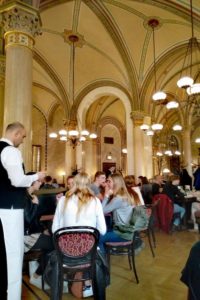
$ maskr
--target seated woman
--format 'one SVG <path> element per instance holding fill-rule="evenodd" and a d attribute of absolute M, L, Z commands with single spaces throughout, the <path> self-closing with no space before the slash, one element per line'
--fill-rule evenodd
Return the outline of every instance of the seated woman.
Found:
<path fill-rule="evenodd" d="M 49 233 L 50 232 L 44 231 L 43 233 L 36 231 L 38 232 L 32 231 L 37 227 L 35 226 L 31 226 L 37 222 L 37 210 L 39 202 L 37 196 L 33 194 L 35 191 L 39 190 L 41 183 L 40 181 L 35 181 L 32 186 L 27 189 L 27 194 L 26 205 L 24 211 L 24 230 L 25 228 L 24 243 L 25 248 L 24 252 L 26 253 L 31 250 L 38 249 L 43 250 L 44 254 L 44 260 L 45 262 L 48 253 L 54 249 L 52 238 Z M 30 283 L 34 285 L 39 288 L 42 288 L 41 277 L 43 270 L 39 259 L 39 261 L 36 267 L 34 263 L 35 270 L 31 268 L 32 264 L 30 263 L 29 269 L 30 275 Z"/>
<path fill-rule="evenodd" d="M 113 213 L 113 223 L 114 230 L 108 232 L 103 236 L 101 236 L 100 241 L 100 247 L 101 251 L 105 253 L 104 243 L 109 242 L 118 242 L 127 241 L 127 239 L 124 239 L 122 234 L 115 229 L 117 226 L 124 225 L 128 225 L 130 221 L 133 212 L 134 200 L 130 195 L 127 190 L 123 177 L 119 174 L 113 174 L 108 177 L 107 181 L 108 185 L 105 196 L 102 203 L 104 214 Z"/>
<path fill-rule="evenodd" d="M 133 175 L 126 175 L 124 179 L 127 190 L 134 201 L 133 208 L 134 206 L 133 213 L 133 214 L 131 218 L 130 223 L 127 227 L 127 225 L 118 226 L 118 229 L 125 232 L 132 232 L 136 231 L 135 242 L 134 246 L 135 250 L 135 254 L 138 254 L 144 247 L 144 243 L 140 237 L 139 232 L 139 230 L 146 227 L 148 223 L 149 219 L 149 215 L 147 210 L 144 205 L 144 201 L 140 189 L 135 183 L 135 176 Z"/>
<path fill-rule="evenodd" d="M 142 195 L 142 194 L 139 187 L 137 185 L 136 187 L 135 180 L 135 176 L 133 175 L 126 175 L 124 179 L 126 187 L 129 193 L 134 199 L 134 205 L 137 206 L 144 205 L 144 201 Z"/>
<path fill-rule="evenodd" d="M 89 187 L 90 183 L 89 176 L 85 173 L 78 173 L 74 178 L 74 184 L 72 188 L 66 193 L 66 196 L 61 197 L 58 202 L 54 218 L 53 220 L 52 231 L 53 232 L 60 228 L 70 226 L 90 226 L 98 229 L 101 235 L 104 235 L 106 232 L 106 225 L 102 207 L 100 200 L 94 196 L 92 192 Z M 92 288 L 90 282 L 85 282 L 85 286 L 83 292 L 83 297 L 90 296 L 92 295 Z M 56 299 L 56 291 L 55 291 L 55 297 L 52 299 Z"/>
<path fill-rule="evenodd" d="M 163 193 L 167 195 L 173 202 L 173 208 L 174 206 L 173 214 L 180 213 L 181 220 L 182 219 L 185 213 L 185 208 L 181 206 L 184 200 L 184 194 L 179 190 L 178 186 L 180 183 L 180 177 L 177 175 L 171 175 L 166 183 L 163 188 Z M 179 219 L 178 217 L 174 219 L 173 224 L 173 230 L 176 230 L 180 224 L 180 217 Z"/>

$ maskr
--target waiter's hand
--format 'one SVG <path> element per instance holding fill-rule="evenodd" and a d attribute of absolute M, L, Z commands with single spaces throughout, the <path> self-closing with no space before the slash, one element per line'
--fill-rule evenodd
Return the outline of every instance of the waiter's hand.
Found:
<path fill-rule="evenodd" d="M 46 172 L 42 171 L 37 173 L 38 177 L 38 180 L 42 181 L 45 177 L 46 176 Z"/>

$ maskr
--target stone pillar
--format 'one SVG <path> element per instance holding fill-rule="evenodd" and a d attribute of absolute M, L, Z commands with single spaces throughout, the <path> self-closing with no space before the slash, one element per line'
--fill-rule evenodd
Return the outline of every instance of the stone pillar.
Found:
<path fill-rule="evenodd" d="M 128 116 L 126 116 L 126 132 L 127 150 L 127 174 L 129 175 L 134 174 L 135 169 L 134 158 L 134 137 L 132 121 L 130 117 Z"/>
<path fill-rule="evenodd" d="M 89 140 L 84 143 L 84 155 L 83 159 L 84 159 L 83 165 L 85 166 L 85 170 L 90 176 L 94 175 L 97 170 L 98 170 L 96 154 L 97 149 L 96 151 L 97 140 Z"/>
<path fill-rule="evenodd" d="M 143 123 L 144 113 L 140 111 L 133 111 L 131 115 L 133 120 L 134 144 L 134 156 L 135 168 L 134 173 L 136 177 L 141 176 L 139 175 L 145 176 L 149 178 L 152 177 L 153 173 L 152 164 L 152 142 L 150 137 L 145 135 L 145 134 L 140 128 L 140 127 Z"/>
<path fill-rule="evenodd" d="M 3 125 L 4 107 L 4 97 L 5 79 L 5 63 L 6 65 L 4 51 L 3 34 L 3 30 L 4 29 L 0 28 L 0 136 L 4 135 L 3 134 Z"/>
<path fill-rule="evenodd" d="M 66 143 L 65 154 L 65 166 L 66 176 L 67 176 L 71 175 L 73 170 L 75 169 L 76 165 L 76 149 L 72 147 L 69 143 Z"/>
<path fill-rule="evenodd" d="M 144 152 L 144 173 L 145 175 L 148 179 L 153 177 L 153 155 L 152 140 L 152 136 L 147 136 L 147 135 L 143 133 Z"/>
<path fill-rule="evenodd" d="M 83 156 L 83 151 L 84 153 L 83 148 L 83 144 L 81 143 L 82 144 L 78 144 L 76 147 L 76 163 L 77 169 L 83 171 L 83 158 L 82 160 Z"/>
<path fill-rule="evenodd" d="M 0 12 L 2 15 L 2 21 L 5 34 L 4 35 L 5 40 L 6 60 L 5 88 L 4 109 L 4 129 L 10 122 L 17 121 L 23 123 L 27 131 L 27 135 L 22 148 L 22 153 L 27 171 L 31 169 L 32 153 L 32 53 L 34 42 L 34 37 L 40 33 L 40 19 L 37 10 L 23 2 L 18 1 L 14 1 L 1 6 Z"/>
<path fill-rule="evenodd" d="M 188 125 L 188 127 L 184 128 L 184 130 L 182 134 L 183 138 L 182 137 L 183 143 L 183 164 L 185 165 L 188 172 L 192 177 L 192 168 L 191 163 L 192 163 L 191 146 L 191 129 Z"/>

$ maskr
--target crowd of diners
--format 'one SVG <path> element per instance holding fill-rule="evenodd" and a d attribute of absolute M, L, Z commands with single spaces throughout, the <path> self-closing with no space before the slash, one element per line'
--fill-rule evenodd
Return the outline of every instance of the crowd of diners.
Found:
<path fill-rule="evenodd" d="M 121 242 L 129 240 L 136 236 L 134 247 L 136 255 L 145 247 L 139 233 L 140 229 L 148 225 L 149 219 L 149 211 L 145 208 L 150 206 L 157 195 L 166 195 L 172 203 L 174 212 L 178 212 L 181 217 L 173 219 L 174 230 L 176 230 L 185 213 L 183 205 L 185 197 L 184 188 L 193 188 L 192 179 L 188 174 L 186 169 L 182 168 L 179 175 L 172 174 L 164 181 L 161 175 L 157 175 L 152 181 L 143 176 L 136 178 L 133 174 L 123 177 L 121 173 L 115 172 L 114 166 L 105 172 L 97 171 L 91 183 L 91 176 L 83 172 L 68 176 L 64 194 L 55 179 L 48 175 L 44 171 L 28 174 L 24 171 L 22 155 L 18 148 L 22 143 L 27 134 L 24 125 L 19 122 L 13 122 L 6 127 L 5 134 L 0 140 L 0 173 L 1 177 L 0 238 L 1 243 L 0 252 L 0 260 L 1 264 L 0 275 L 1 282 L 0 289 L 0 298 L 10 300 L 21 299 L 22 272 L 22 265 L 24 253 L 36 249 L 42 250 L 43 254 L 36 267 L 31 267 L 30 283 L 41 288 L 41 276 L 44 270 L 41 265 L 41 259 L 48 265 L 48 257 L 52 258 L 51 253 L 55 252 L 52 238 L 55 231 L 64 226 L 91 226 L 96 228 L 100 234 L 98 250 L 104 258 L 105 251 L 105 243 L 110 242 Z M 93 294 L 91 280 L 84 283 L 81 295 L 87 297 Z M 200 190 L 200 166 L 194 173 L 194 186 L 196 190 Z M 50 223 L 41 223 L 41 217 L 46 209 L 53 216 Z M 195 211 L 199 211 L 199 203 L 195 201 L 192 205 L 192 219 L 195 227 Z M 51 293 L 51 300 L 58 300 L 56 293 Z M 67 291 L 67 286 L 64 286 L 64 291 Z M 54 286 L 51 290 L 55 291 Z"/>
<path fill-rule="evenodd" d="M 144 176 L 140 176 L 136 179 L 134 175 L 128 175 L 124 177 L 119 173 L 97 171 L 91 181 L 91 176 L 83 172 L 73 175 L 68 176 L 66 180 L 66 193 L 58 193 L 56 196 L 56 203 L 55 212 L 51 226 L 37 230 L 31 232 L 32 224 L 36 222 L 39 201 L 34 192 L 42 187 L 42 189 L 52 189 L 57 187 L 51 176 L 46 176 L 44 184 L 39 181 L 34 182 L 28 190 L 27 196 L 29 205 L 25 207 L 25 234 L 24 238 L 25 244 L 25 251 L 38 248 L 43 250 L 47 262 L 48 255 L 53 249 L 52 235 L 57 229 L 68 226 L 91 226 L 96 228 L 100 231 L 99 250 L 105 255 L 105 242 L 121 242 L 131 240 L 134 232 L 136 232 L 135 253 L 138 254 L 144 247 L 144 243 L 140 237 L 138 229 L 147 226 L 148 222 L 149 216 L 145 211 L 145 205 L 150 206 L 155 195 L 166 194 L 171 200 L 173 204 L 174 213 L 180 213 L 179 217 L 173 219 L 173 230 L 178 230 L 181 220 L 185 213 L 185 209 L 182 205 L 185 197 L 185 193 L 184 188 L 189 185 L 180 186 L 180 176 L 172 174 L 163 180 L 162 175 L 156 175 L 153 179 L 149 180 Z M 43 271 L 39 260 L 37 267 L 32 272 L 30 279 L 30 283 L 41 288 L 41 276 Z M 91 282 L 86 281 L 83 287 L 83 297 L 91 296 L 93 292 Z M 135 224 L 131 223 L 134 212 L 137 217 Z M 132 231 L 125 229 L 131 226 L 134 227 Z M 196 225 L 194 221 L 194 229 L 196 229 Z M 42 227 L 36 227 L 37 229 Z"/>

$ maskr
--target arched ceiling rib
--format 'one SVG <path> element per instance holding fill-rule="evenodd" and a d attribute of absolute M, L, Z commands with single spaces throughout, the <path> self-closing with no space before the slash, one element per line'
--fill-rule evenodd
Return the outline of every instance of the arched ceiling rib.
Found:
<path fill-rule="evenodd" d="M 176 82 L 182 63 L 186 44 L 191 35 L 189 1 L 185 0 L 179 1 L 153 0 L 98 0 L 61 0 L 57 1 L 41 0 L 40 5 L 41 17 L 43 24 L 43 36 L 36 39 L 36 49 L 46 60 L 45 64 L 38 57 L 38 63 L 44 66 L 59 90 L 59 96 L 62 100 L 67 116 L 71 108 L 74 115 L 84 96 L 96 86 L 113 86 L 118 85 L 128 95 L 133 110 L 143 110 L 157 119 L 161 118 L 161 111 L 152 104 L 151 97 L 153 90 L 153 68 L 152 31 L 145 25 L 151 16 L 160 19 L 160 26 L 156 33 L 156 59 L 158 83 L 171 97 L 176 94 Z M 71 81 L 72 59 L 69 45 L 63 40 L 63 33 L 65 29 L 77 32 L 83 35 L 85 43 L 83 47 L 76 49 L 75 103 L 70 102 L 71 96 L 70 91 Z M 199 0 L 193 0 L 195 36 L 200 37 L 200 9 Z M 169 118 L 174 122 L 175 116 Z M 184 99 L 180 96 L 180 101 Z"/>

